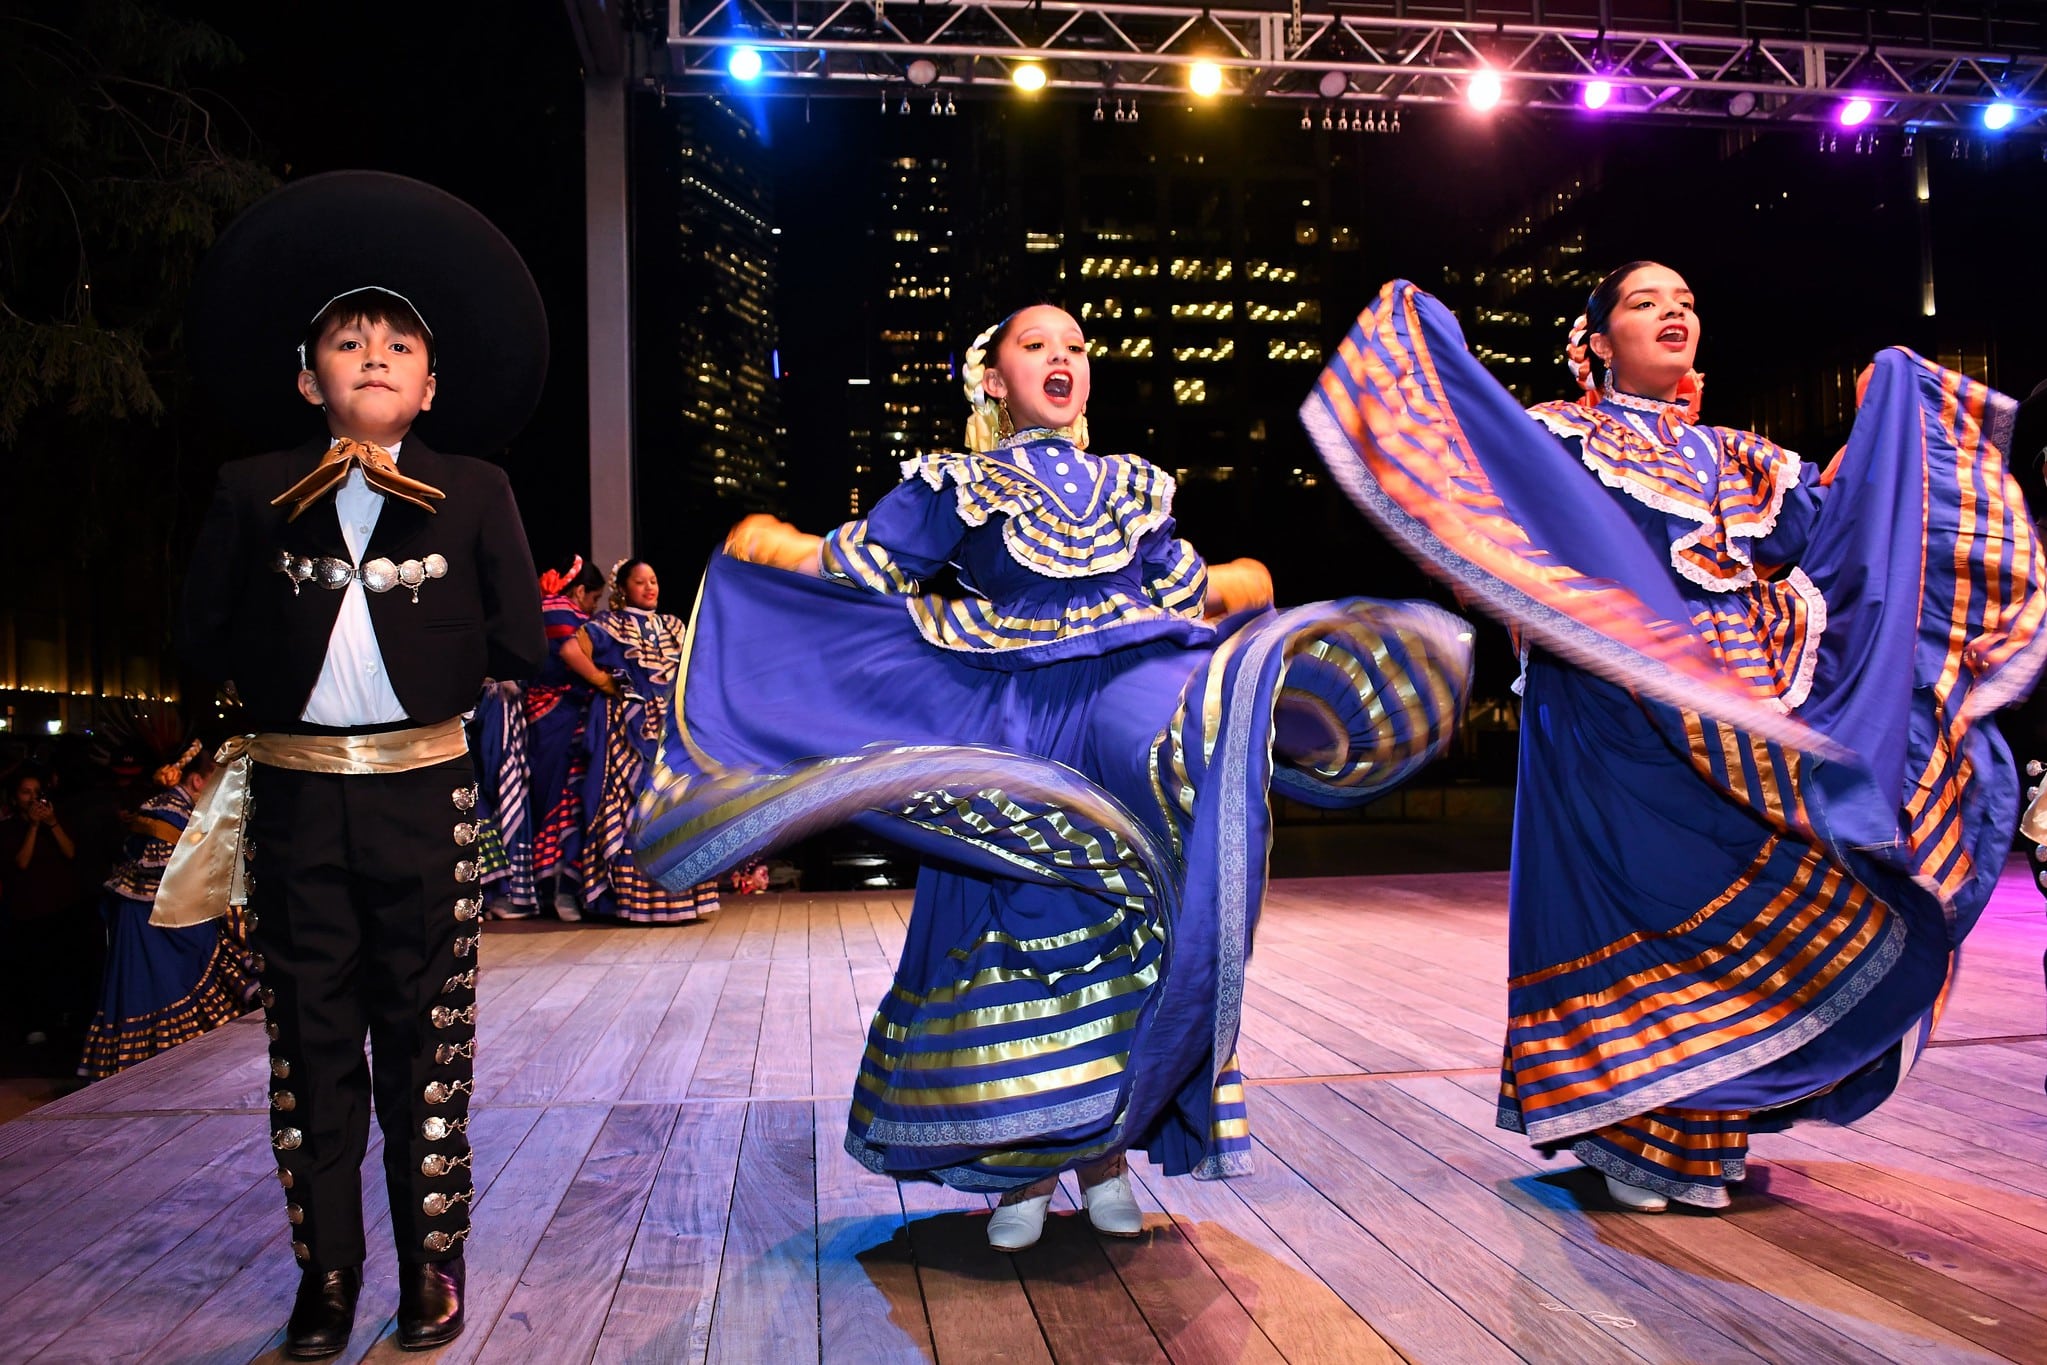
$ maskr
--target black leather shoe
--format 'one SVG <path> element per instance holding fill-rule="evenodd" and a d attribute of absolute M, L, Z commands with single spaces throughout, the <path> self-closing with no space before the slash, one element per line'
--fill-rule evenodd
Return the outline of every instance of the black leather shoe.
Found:
<path fill-rule="evenodd" d="M 463 1329 L 464 1261 L 459 1255 L 445 1262 L 403 1264 L 400 1268 L 400 1299 L 398 1311 L 398 1344 L 405 1350 L 421 1350 L 435 1348 L 455 1339 Z"/>
<path fill-rule="evenodd" d="M 323 1271 L 308 1267 L 303 1272 L 286 1331 L 284 1353 L 293 1360 L 319 1360 L 339 1353 L 347 1346 L 362 1281 L 361 1266 Z"/>

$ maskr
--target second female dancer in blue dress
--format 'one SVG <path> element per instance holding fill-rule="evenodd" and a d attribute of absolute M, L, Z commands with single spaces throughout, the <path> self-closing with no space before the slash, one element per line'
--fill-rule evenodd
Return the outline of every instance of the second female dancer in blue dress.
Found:
<path fill-rule="evenodd" d="M 1523 411 L 1469 354 L 1447 310 L 1408 283 L 1393 281 L 1351 331 L 1303 413 L 1340 485 L 1415 556 L 1516 629 L 1529 647 L 1510 897 L 1508 1022 L 1498 1122 L 1596 1168 L 1623 1209 L 1722 1208 L 1747 1170 L 1747 1136 L 1811 1118 L 1845 1123 L 1872 1110 L 1902 1082 L 1930 1034 L 1964 941 L 2003 869 L 2017 813 L 2016 774 L 1991 714 L 2026 694 L 2047 652 L 2042 554 L 2003 456 L 2012 403 L 1982 385 L 1899 348 L 1881 352 L 1868 372 L 1849 444 L 1824 470 L 1754 433 L 1702 424 L 1694 360 L 1702 324 L 1686 281 L 1668 267 L 1638 260 L 1611 272 L 1594 291 L 1567 352 L 1584 397 Z"/>
<path fill-rule="evenodd" d="M 1141 458 L 1090 452 L 1084 415 L 1091 380 L 1085 336 L 1063 310 L 1037 305 L 988 330 L 967 353 L 968 450 L 905 461 L 903 482 L 867 515 L 819 539 L 763 517 L 741 522 L 706 573 L 684 654 L 675 708 L 635 831 L 642 867 L 673 887 L 835 822 L 851 821 L 907 846 L 924 860 L 896 981 L 874 1014 L 850 1112 L 846 1148 L 871 1170 L 1005 1195 L 988 1229 L 993 1245 L 1015 1250 L 1036 1240 L 1059 1172 L 1077 1170 L 1090 1220 L 1105 1233 L 1141 1230 L 1122 1155 L 1143 1148 L 1171 1174 L 1227 1176 L 1249 1168 L 1249 1124 L 1235 1053 L 1247 954 L 1264 894 L 1272 788 L 1319 806 L 1355 805 L 1391 789 L 1442 750 L 1469 686 L 1466 625 L 1430 605 L 1351 599 L 1274 612 L 1264 569 L 1249 560 L 1211 567 L 1173 531 L 1171 478 Z M 947 598 L 922 589 L 949 564 L 965 593 Z"/>
<path fill-rule="evenodd" d="M 616 566 L 611 577 L 611 607 L 589 618 L 561 646 L 562 663 L 593 684 L 599 694 L 587 731 L 587 767 L 582 779 L 581 803 L 586 815 L 583 900 L 590 913 L 635 924 L 687 923 L 713 914 L 719 909 L 718 882 L 722 866 L 687 886 L 663 886 L 644 873 L 628 840 L 628 825 L 636 799 L 644 788 L 675 697 L 686 637 L 683 620 L 659 610 L 660 584 L 651 563 L 632 557 Z"/>
<path fill-rule="evenodd" d="M 154 773 L 159 790 L 127 819 L 129 834 L 122 859 L 105 884 L 102 906 L 108 937 L 108 950 L 99 1008 L 87 1032 L 78 1073 L 93 1079 L 104 1078 L 230 1021 L 253 1007 L 256 995 L 255 971 L 246 949 L 246 930 L 241 907 L 230 907 L 225 918 L 183 928 L 157 927 L 149 923 L 164 867 L 192 817 L 194 802 L 216 772 L 213 760 L 196 740 L 182 755 Z"/>

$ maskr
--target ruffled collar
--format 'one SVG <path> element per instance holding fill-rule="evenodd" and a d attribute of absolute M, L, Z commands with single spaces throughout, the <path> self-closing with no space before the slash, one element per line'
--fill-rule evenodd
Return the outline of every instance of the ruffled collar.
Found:
<path fill-rule="evenodd" d="M 1634 394 L 1616 389 L 1610 381 L 1600 390 L 1600 401 L 1628 410 L 1652 416 L 1656 419 L 1658 437 L 1670 443 L 1675 443 L 1686 426 L 1694 424 L 1688 405 L 1680 401 L 1664 400 Z"/>
<path fill-rule="evenodd" d="M 1017 431 L 999 441 L 996 448 L 1005 449 L 1045 442 L 1060 442 L 1079 449 L 1075 442 L 1073 427 L 1033 427 Z"/>
<path fill-rule="evenodd" d="M 904 478 L 920 478 L 936 492 L 949 481 L 955 488 L 957 514 L 967 526 L 978 527 L 1000 517 L 1004 544 L 1014 562 L 1042 576 L 1061 579 L 1088 577 L 1120 570 L 1136 557 L 1142 537 L 1168 521 L 1175 485 L 1170 476 L 1136 456 L 1084 455 L 1059 433 L 1041 431 L 996 452 L 919 456 L 903 463 Z M 1049 444 L 1055 462 L 1063 454 L 1088 465 L 1092 486 L 1084 506 L 1077 510 L 1066 505 L 1049 485 L 1054 471 L 1038 468 Z M 1038 452 L 1026 452 L 1022 446 L 1036 443 Z"/>

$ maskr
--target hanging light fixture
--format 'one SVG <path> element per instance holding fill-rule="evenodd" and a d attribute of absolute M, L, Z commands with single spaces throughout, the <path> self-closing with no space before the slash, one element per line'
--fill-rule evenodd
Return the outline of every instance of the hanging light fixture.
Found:
<path fill-rule="evenodd" d="M 1097 102 L 1093 114 L 1093 121 L 1100 122 L 1105 120 L 1105 112 L 1102 99 L 1098 96 Z"/>

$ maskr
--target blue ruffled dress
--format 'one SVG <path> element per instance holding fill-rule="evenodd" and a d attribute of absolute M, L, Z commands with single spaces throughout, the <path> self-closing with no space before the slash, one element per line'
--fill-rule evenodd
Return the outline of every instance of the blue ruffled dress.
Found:
<path fill-rule="evenodd" d="M 869 513 L 824 538 L 822 579 L 716 557 L 703 579 L 671 722 L 634 830 L 642 867 L 671 887 L 831 824 L 853 822 L 906 846 L 924 860 L 898 975 L 873 1019 L 851 1106 L 846 1148 L 872 1170 L 1001 1192 L 1128 1147 L 1144 1148 L 1170 1172 L 1222 1177 L 1246 1169 L 1251 1144 L 1235 1050 L 1246 960 L 1264 891 L 1271 789 L 1327 806 L 1362 803 L 1402 782 L 1445 745 L 1468 690 L 1469 637 L 1463 622 L 1426 604 L 1352 600 L 1203 621 L 1207 566 L 1173 531 L 1171 478 L 1136 457 L 1092 455 L 1041 431 L 987 453 L 912 459 L 901 484 Z M 920 586 L 949 563 L 966 595 L 941 598 Z"/>
<path fill-rule="evenodd" d="M 248 958 L 240 907 L 223 918 L 184 928 L 155 927 L 148 923 L 165 865 L 192 816 L 193 802 L 182 787 L 172 786 L 152 797 L 132 816 L 123 859 L 106 882 L 101 907 L 109 940 L 99 1005 L 84 1042 L 78 1073 L 98 1080 L 237 1018 L 253 1005 L 256 983 Z"/>
<path fill-rule="evenodd" d="M 2010 400 L 1902 349 L 1882 352 L 1829 486 L 1813 466 L 1753 433 L 1696 425 L 1640 399 L 1522 410 L 1468 353 L 1448 311 L 1409 283 L 1394 281 L 1352 329 L 1303 414 L 1339 483 L 1398 542 L 1520 632 L 1529 647 L 1510 897 L 1508 1024 L 1498 1122 L 1623 1180 L 1702 1207 L 1721 1207 L 1745 1170 L 1747 1132 L 1809 1119 L 1851 1122 L 1892 1094 L 1928 1038 L 1963 943 L 2002 871 L 2017 814 L 2016 775 L 1991 713 L 2025 695 L 2047 654 L 2043 557 L 2001 451 Z"/>

